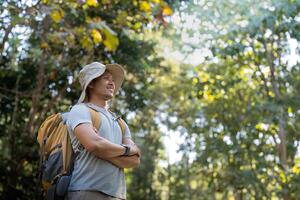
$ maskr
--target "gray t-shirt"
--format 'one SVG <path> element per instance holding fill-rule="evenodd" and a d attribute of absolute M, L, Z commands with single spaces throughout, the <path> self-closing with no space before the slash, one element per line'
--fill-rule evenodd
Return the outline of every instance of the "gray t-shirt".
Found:
<path fill-rule="evenodd" d="M 126 187 L 124 170 L 112 164 L 93 155 L 84 149 L 83 149 L 77 157 L 75 163 L 71 181 L 69 188 L 69 191 L 84 190 L 99 191 L 114 197 L 122 199 L 126 199 Z M 92 108 L 98 112 L 101 118 L 101 125 L 99 131 L 100 136 L 106 138 L 111 142 L 117 144 L 122 144 L 122 132 L 117 120 L 116 116 L 105 109 L 89 103 L 85 104 L 81 103 L 74 106 L 68 114 L 67 123 L 73 149 L 78 148 L 79 140 L 74 136 L 74 128 L 83 123 L 91 123 L 91 117 L 88 106 Z M 131 138 L 131 134 L 127 124 L 124 138 Z"/>

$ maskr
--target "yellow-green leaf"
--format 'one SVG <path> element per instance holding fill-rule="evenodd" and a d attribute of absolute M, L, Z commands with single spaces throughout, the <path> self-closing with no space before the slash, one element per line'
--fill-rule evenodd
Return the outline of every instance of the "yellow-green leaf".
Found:
<path fill-rule="evenodd" d="M 298 175 L 299 173 L 300 175 L 300 167 L 296 165 L 292 168 L 292 171 L 293 173 Z"/>
<path fill-rule="evenodd" d="M 98 5 L 98 1 L 96 0 L 87 0 L 86 3 L 89 7 L 90 6 L 96 7 Z"/>
<path fill-rule="evenodd" d="M 101 0 L 102 4 L 110 4 L 111 2 L 111 0 L 102 0 L 102 2 Z"/>
<path fill-rule="evenodd" d="M 53 12 L 52 10 L 51 16 L 52 20 L 57 23 L 61 21 L 61 20 L 64 16 L 64 12 L 61 10 L 54 10 Z"/>
<path fill-rule="evenodd" d="M 153 3 L 157 4 L 161 2 L 161 0 L 152 0 Z"/>
<path fill-rule="evenodd" d="M 143 12 L 147 12 L 151 11 L 151 7 L 150 3 L 149 3 L 146 1 L 142 1 L 140 4 L 140 10 L 145 11 Z"/>
<path fill-rule="evenodd" d="M 89 37 L 85 36 L 82 36 L 84 37 L 80 40 L 82 47 L 88 50 L 92 48 L 93 45 L 92 42 Z"/>
<path fill-rule="evenodd" d="M 102 40 L 102 37 L 100 33 L 97 29 L 93 29 L 91 32 L 91 35 L 95 44 L 99 44 Z"/>
<path fill-rule="evenodd" d="M 169 16 L 173 14 L 173 10 L 168 6 L 164 6 L 166 7 L 163 7 L 163 12 L 162 10 L 163 14 L 163 15 L 168 16 Z"/>
<path fill-rule="evenodd" d="M 141 22 L 137 22 L 131 27 L 135 30 L 137 30 L 141 28 L 142 27 L 142 23 Z"/>
<path fill-rule="evenodd" d="M 127 23 L 127 19 L 128 13 L 126 11 L 122 11 L 119 13 L 118 14 L 116 18 L 116 22 L 121 25 L 125 25 Z"/>
<path fill-rule="evenodd" d="M 105 40 L 104 38 L 103 43 L 108 50 L 111 51 L 115 51 L 117 48 L 119 44 L 119 41 L 117 35 L 112 33 L 112 32 L 106 29 L 103 29 L 102 31 L 105 37 Z"/>
<path fill-rule="evenodd" d="M 199 82 L 198 79 L 199 78 L 193 78 L 192 80 L 192 84 L 195 85 Z"/>

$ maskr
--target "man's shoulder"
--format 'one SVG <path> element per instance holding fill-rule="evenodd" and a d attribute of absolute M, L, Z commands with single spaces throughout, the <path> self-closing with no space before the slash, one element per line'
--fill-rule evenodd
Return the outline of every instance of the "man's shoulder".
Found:
<path fill-rule="evenodd" d="M 74 105 L 73 105 L 70 111 L 71 112 L 77 111 L 80 110 L 87 110 L 87 106 L 83 103 L 79 103 Z"/>
<path fill-rule="evenodd" d="M 75 104 L 70 110 L 68 115 L 70 116 L 71 114 L 71 116 L 74 115 L 72 116 L 77 115 L 88 115 L 86 114 L 90 112 L 88 112 L 88 107 L 83 103 L 78 103 L 80 104 Z"/>
<path fill-rule="evenodd" d="M 68 114 L 67 119 L 67 123 L 71 125 L 72 125 L 73 129 L 80 123 L 86 122 L 90 122 L 91 120 L 90 114 L 87 107 L 82 103 L 81 103 L 73 106 Z"/>

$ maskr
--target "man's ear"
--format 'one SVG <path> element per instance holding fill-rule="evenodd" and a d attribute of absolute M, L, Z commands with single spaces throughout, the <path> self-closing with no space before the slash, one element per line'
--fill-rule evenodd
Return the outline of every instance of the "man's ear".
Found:
<path fill-rule="evenodd" d="M 94 85 L 92 81 L 87 87 L 90 88 L 94 88 Z"/>
<path fill-rule="evenodd" d="M 94 88 L 95 80 L 97 79 L 93 79 L 89 84 L 87 87 L 90 88 Z"/>

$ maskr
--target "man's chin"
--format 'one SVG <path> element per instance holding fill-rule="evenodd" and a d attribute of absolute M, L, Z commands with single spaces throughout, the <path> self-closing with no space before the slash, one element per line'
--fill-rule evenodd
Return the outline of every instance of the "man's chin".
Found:
<path fill-rule="evenodd" d="M 113 94 L 107 94 L 103 96 L 105 97 L 104 98 L 106 101 L 109 100 L 113 98 Z"/>

